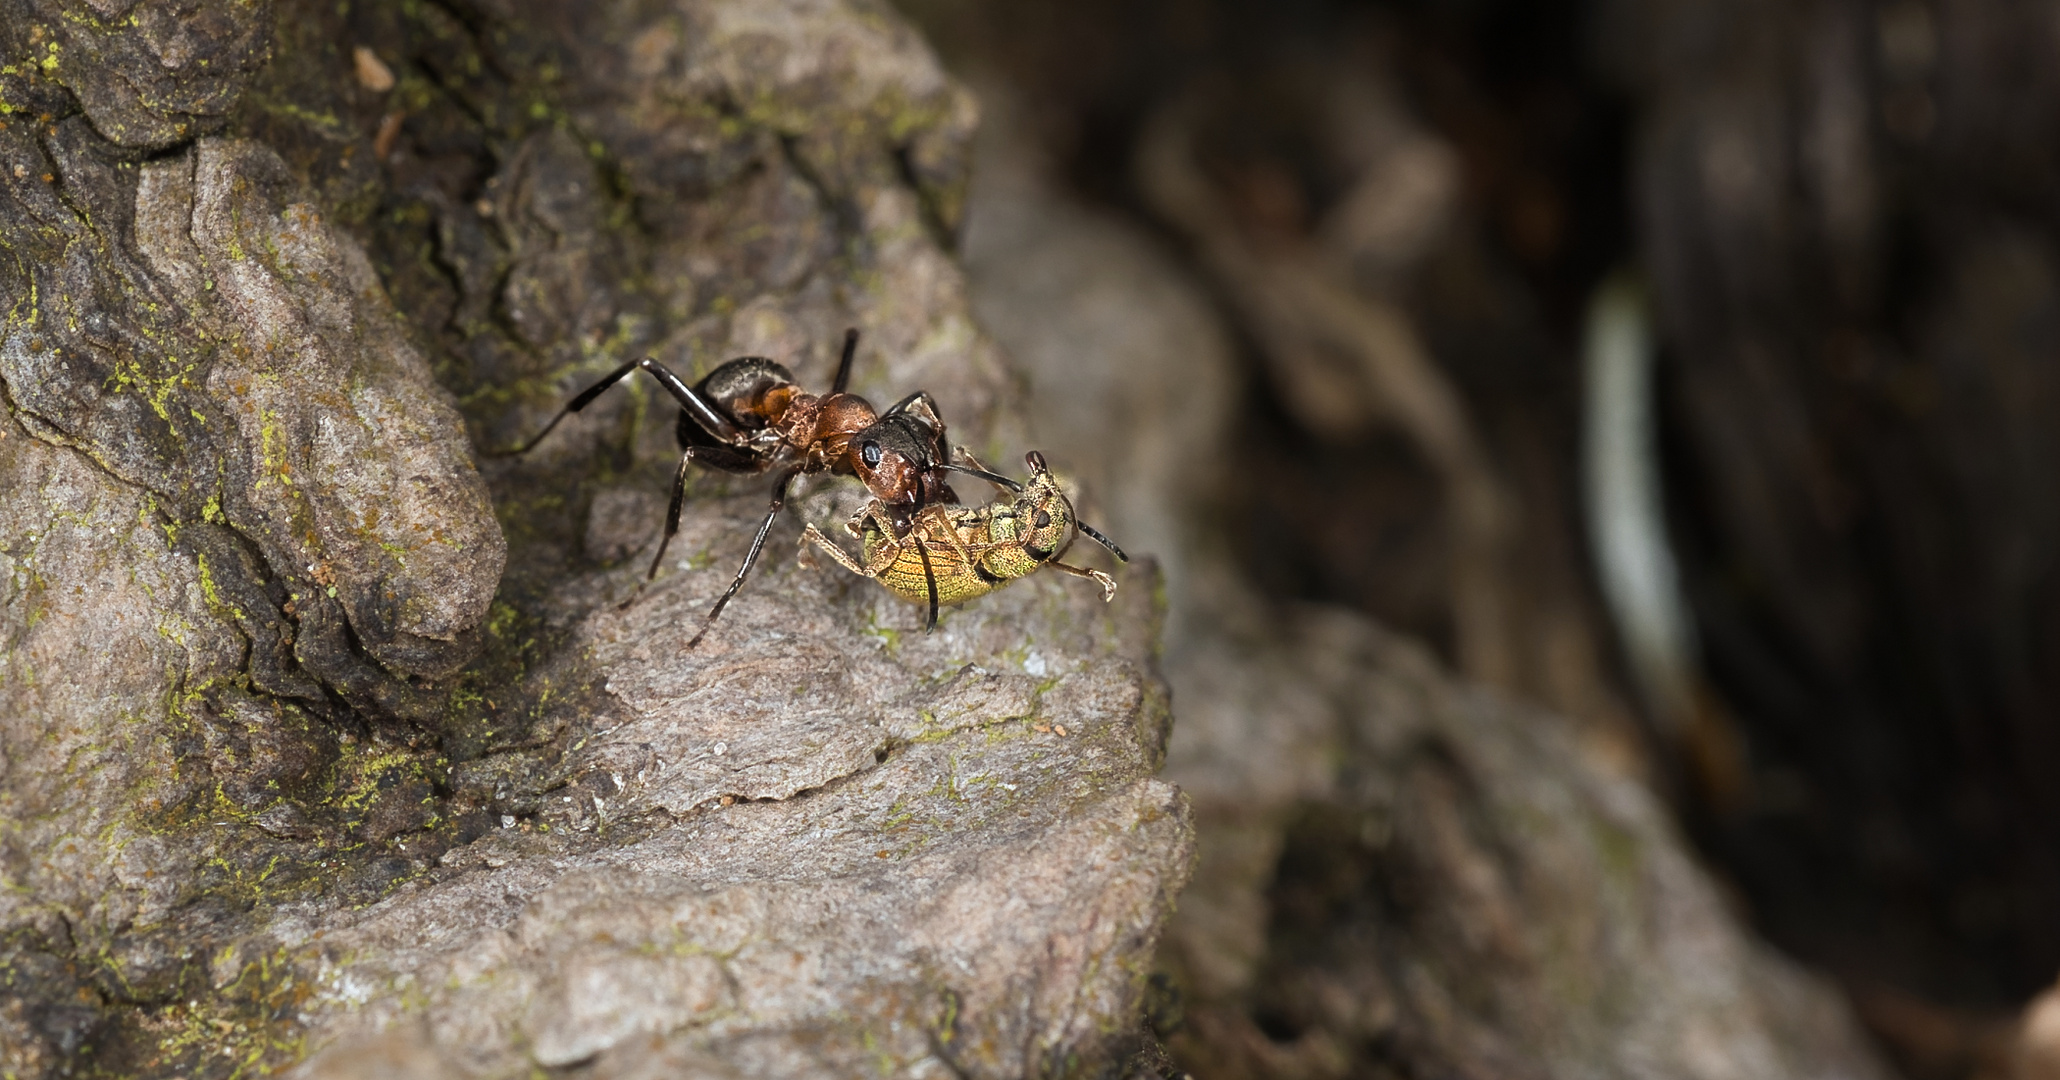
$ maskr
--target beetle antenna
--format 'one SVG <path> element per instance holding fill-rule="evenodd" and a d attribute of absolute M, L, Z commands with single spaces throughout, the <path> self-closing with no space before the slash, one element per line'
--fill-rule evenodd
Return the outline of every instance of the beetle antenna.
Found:
<path fill-rule="evenodd" d="M 1118 546 L 1097 530 L 1083 522 L 1076 522 L 1078 529 L 1089 537 L 1109 550 L 1121 561 L 1125 563 L 1129 561 L 1128 557 Z"/>

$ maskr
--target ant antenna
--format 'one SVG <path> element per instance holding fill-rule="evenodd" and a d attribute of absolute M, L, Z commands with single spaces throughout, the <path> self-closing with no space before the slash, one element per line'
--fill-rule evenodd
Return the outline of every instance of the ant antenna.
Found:
<path fill-rule="evenodd" d="M 1125 563 L 1129 561 L 1127 555 L 1109 539 L 1097 530 L 1083 522 L 1075 522 L 1078 529 L 1089 537 L 1109 550 L 1121 561 Z"/>
<path fill-rule="evenodd" d="M 1007 477 L 980 468 L 946 463 L 942 468 L 960 472 L 980 478 L 1014 492 L 1021 493 L 1024 489 L 1022 484 Z"/>

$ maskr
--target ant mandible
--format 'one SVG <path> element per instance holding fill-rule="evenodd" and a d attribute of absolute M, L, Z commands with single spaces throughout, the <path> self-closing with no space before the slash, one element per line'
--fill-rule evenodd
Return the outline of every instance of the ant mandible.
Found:
<path fill-rule="evenodd" d="M 580 412 L 611 387 L 639 368 L 652 376 L 681 405 L 674 432 L 683 453 L 674 478 L 663 537 L 645 580 L 654 579 L 668 545 L 678 531 L 689 464 L 734 474 L 775 473 L 770 506 L 732 583 L 715 603 L 687 647 L 696 647 L 753 569 L 796 475 L 824 472 L 857 476 L 867 487 L 899 534 L 908 531 L 922 506 L 958 501 L 943 476 L 947 470 L 986 475 L 984 471 L 951 464 L 944 423 L 928 393 L 918 390 L 879 415 L 867 400 L 846 390 L 859 336 L 856 327 L 847 331 L 830 393 L 819 396 L 800 390 L 788 368 L 763 356 L 729 359 L 691 387 L 652 357 L 627 362 L 574 397 L 537 435 L 521 445 L 491 456 L 516 456 L 534 447 L 569 414 Z"/>

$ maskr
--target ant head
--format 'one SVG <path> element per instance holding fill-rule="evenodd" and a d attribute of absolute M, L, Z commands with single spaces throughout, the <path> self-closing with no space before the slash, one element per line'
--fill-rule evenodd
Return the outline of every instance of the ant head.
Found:
<path fill-rule="evenodd" d="M 942 463 L 935 459 L 936 432 L 919 419 L 905 413 L 891 413 L 850 437 L 845 463 L 879 501 L 896 505 L 918 505 L 950 498 L 941 476 Z"/>

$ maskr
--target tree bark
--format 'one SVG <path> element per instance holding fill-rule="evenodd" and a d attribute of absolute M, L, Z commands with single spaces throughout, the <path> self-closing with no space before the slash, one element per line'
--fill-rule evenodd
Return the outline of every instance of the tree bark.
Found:
<path fill-rule="evenodd" d="M 840 1076 L 876 1069 L 982 1076 L 1111 1071 L 1140 1050 L 1144 971 L 1192 848 L 1184 801 L 1155 772 L 1169 717 L 1153 658 L 1153 573 L 1132 569 L 1114 606 L 1056 574 L 1019 583 L 921 633 L 920 611 L 835 568 L 802 565 L 790 515 L 745 591 L 697 651 L 681 647 L 737 566 L 768 495 L 756 484 L 697 478 L 674 562 L 640 586 L 674 463 L 671 411 L 638 384 L 612 392 L 522 459 L 474 461 L 535 431 L 585 379 L 645 353 L 689 376 L 739 353 L 774 356 L 822 389 L 844 326 L 863 327 L 858 389 L 891 398 L 924 387 L 991 461 L 1022 450 L 1008 367 L 972 323 L 951 253 L 974 105 L 894 14 L 868 3 L 378 4 L 0 1 L 0 387 L 0 1070 L 15 1075 L 231 1076 L 302 1066 L 302 1075 L 670 1074 Z M 858 498 L 850 484 L 820 481 L 797 500 L 809 521 L 841 520 Z"/>

